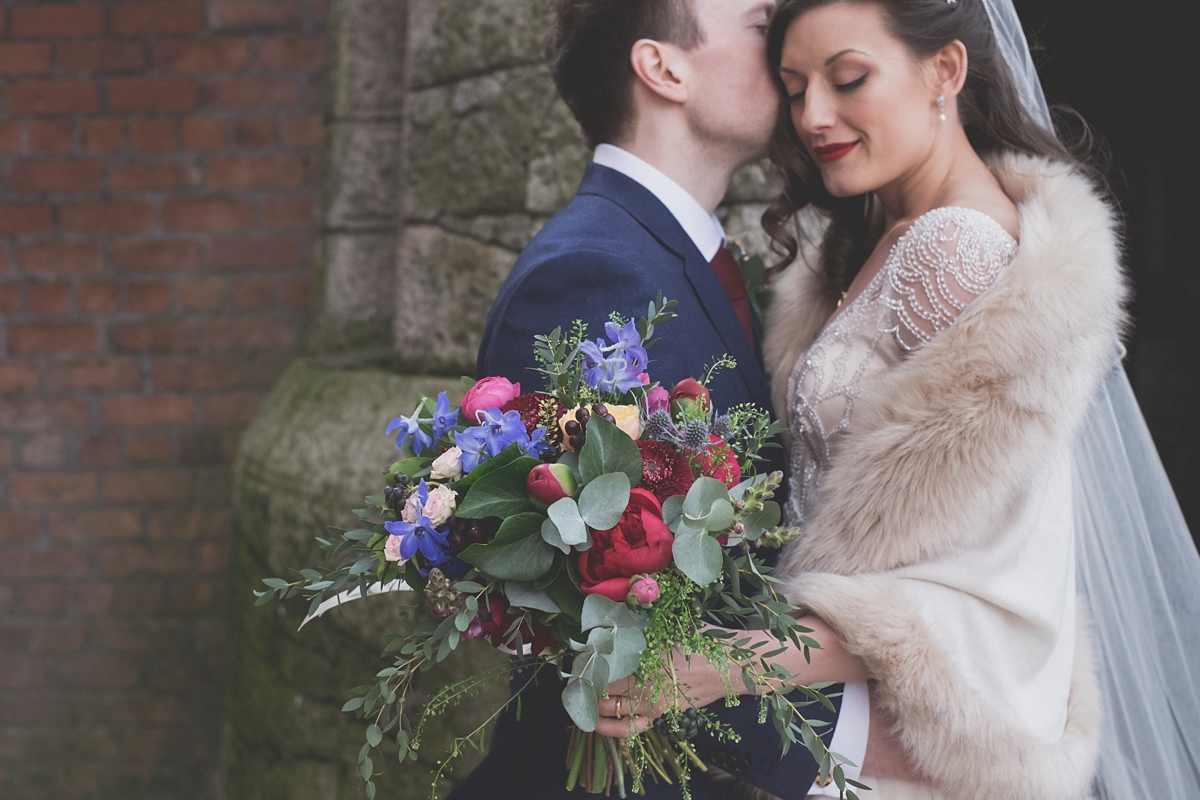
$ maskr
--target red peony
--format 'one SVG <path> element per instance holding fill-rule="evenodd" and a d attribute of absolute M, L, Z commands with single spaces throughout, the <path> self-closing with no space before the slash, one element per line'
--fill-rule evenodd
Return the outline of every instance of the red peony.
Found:
<path fill-rule="evenodd" d="M 710 446 L 699 452 L 696 457 L 696 462 L 703 475 L 713 478 L 720 481 L 730 488 L 735 486 L 741 481 L 741 470 L 736 454 L 727 442 L 711 434 L 709 440 Z"/>
<path fill-rule="evenodd" d="M 692 468 L 686 456 L 671 446 L 663 443 L 647 440 L 636 441 L 643 460 L 643 472 L 639 486 L 652 492 L 660 502 L 674 495 L 685 495 L 694 481 Z"/>
<path fill-rule="evenodd" d="M 658 572 L 670 563 L 672 555 L 673 535 L 663 520 L 661 503 L 649 490 L 639 488 L 631 491 L 628 505 L 617 525 L 609 530 L 592 531 L 593 546 L 579 555 L 579 568 L 582 579 L 581 589 L 586 593 L 603 595 L 616 602 L 624 602 L 629 592 L 630 577 Z"/>
<path fill-rule="evenodd" d="M 512 398 L 500 407 L 501 413 L 513 410 L 518 411 L 525 426 L 527 434 L 532 435 L 535 428 L 542 427 L 546 429 L 546 441 L 556 447 L 561 446 L 561 430 L 557 422 L 567 408 L 556 398 L 544 393 L 530 393 Z"/>
<path fill-rule="evenodd" d="M 711 403 L 709 390 L 693 378 L 686 378 L 681 381 L 671 390 L 669 398 L 672 403 L 689 402 L 698 403 L 701 409 L 706 412 L 709 410 Z"/>

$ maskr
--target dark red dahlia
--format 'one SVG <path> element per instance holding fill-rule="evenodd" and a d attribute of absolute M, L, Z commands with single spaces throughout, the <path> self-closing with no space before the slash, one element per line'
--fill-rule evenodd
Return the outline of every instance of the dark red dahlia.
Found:
<path fill-rule="evenodd" d="M 500 410 L 504 413 L 514 409 L 519 412 L 528 434 L 532 434 L 537 427 L 544 427 L 546 431 L 546 441 L 555 447 L 561 447 L 562 434 L 557 421 L 567 411 L 566 407 L 553 396 L 543 393 L 529 393 L 515 397 L 503 405 Z"/>
<path fill-rule="evenodd" d="M 694 477 L 691 466 L 686 456 L 667 444 L 648 440 L 640 440 L 636 442 L 643 460 L 643 474 L 639 486 L 649 490 L 661 502 L 674 495 L 685 495 L 694 481 Z"/>

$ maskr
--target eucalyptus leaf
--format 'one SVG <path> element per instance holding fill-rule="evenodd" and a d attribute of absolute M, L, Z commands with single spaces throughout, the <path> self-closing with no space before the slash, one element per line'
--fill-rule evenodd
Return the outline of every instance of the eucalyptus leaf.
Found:
<path fill-rule="evenodd" d="M 707 516 L 714 503 L 721 500 L 729 503 L 729 493 L 724 484 L 719 481 L 709 477 L 702 476 L 695 481 L 687 494 L 682 507 L 683 515 L 694 518 L 703 518 Z"/>
<path fill-rule="evenodd" d="M 537 610 L 549 613 L 557 613 L 562 610 L 546 590 L 535 588 L 532 583 L 519 581 L 508 581 L 505 586 L 505 594 L 512 606 Z"/>
<path fill-rule="evenodd" d="M 577 727 L 584 732 L 593 732 L 598 724 L 599 714 L 598 708 L 599 698 L 590 685 L 579 677 L 569 679 L 562 693 L 562 701 L 565 709 Z"/>
<path fill-rule="evenodd" d="M 578 501 L 578 513 L 586 524 L 594 530 L 607 530 L 616 526 L 628 505 L 631 487 L 629 476 L 623 472 L 613 472 L 597 476 L 583 488 Z"/>
<path fill-rule="evenodd" d="M 532 581 L 542 576 L 554 564 L 554 550 L 542 538 L 540 534 L 544 517 L 536 513 L 523 513 L 505 520 L 494 539 L 489 543 L 472 545 L 462 552 L 460 557 L 489 575 L 506 580 Z"/>
<path fill-rule="evenodd" d="M 543 521 L 541 529 L 541 533 L 543 540 L 563 553 L 568 555 L 571 551 L 571 546 L 563 542 L 561 534 L 558 528 L 552 520 L 548 518 Z"/>
<path fill-rule="evenodd" d="M 745 527 L 743 535 L 746 539 L 753 541 L 759 538 L 765 531 L 778 525 L 781 519 L 781 511 L 778 503 L 771 501 L 765 501 L 763 509 L 757 512 L 744 515 L 742 519 Z"/>
<path fill-rule="evenodd" d="M 673 558 L 677 567 L 689 578 L 700 586 L 707 586 L 719 577 L 722 560 L 722 550 L 716 539 L 705 532 L 686 528 L 676 535 L 672 549 Z"/>
<path fill-rule="evenodd" d="M 638 629 L 645 628 L 649 620 L 643 615 L 635 614 L 626 604 L 615 602 L 605 596 L 596 594 L 591 594 L 586 597 L 583 606 L 581 624 L 584 631 L 599 627 L 611 628 L 618 627 L 630 627 Z"/>
<path fill-rule="evenodd" d="M 670 529 L 674 531 L 681 521 L 683 514 L 683 505 L 685 498 L 681 495 L 675 495 L 668 498 L 662 503 L 663 513 L 663 519 Z"/>
<path fill-rule="evenodd" d="M 615 629 L 612 639 L 613 645 L 612 652 L 605 656 L 610 669 L 609 682 L 615 681 L 632 675 L 637 669 L 647 645 L 645 637 L 642 631 L 635 627 L 623 627 Z"/>
<path fill-rule="evenodd" d="M 606 473 L 623 472 L 628 476 L 631 486 L 637 485 L 642 475 L 642 460 L 640 452 L 632 439 L 615 425 L 598 415 L 593 415 L 588 424 L 585 444 L 579 454 L 579 466 L 582 481 L 586 484 Z"/>
<path fill-rule="evenodd" d="M 579 509 L 574 499 L 566 497 L 558 500 L 549 507 L 547 511 L 549 518 L 556 527 L 562 542 L 567 545 L 572 546 L 583 544 L 588 541 L 588 531 Z"/>
<path fill-rule="evenodd" d="M 572 474 L 575 479 L 577 484 L 582 485 L 583 481 L 581 476 L 579 464 L 579 454 L 569 451 L 565 451 L 557 462 L 565 465 L 571 470 Z"/>

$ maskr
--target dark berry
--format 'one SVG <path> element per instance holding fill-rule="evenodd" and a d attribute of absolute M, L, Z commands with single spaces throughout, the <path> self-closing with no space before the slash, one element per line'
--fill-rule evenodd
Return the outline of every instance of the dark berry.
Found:
<path fill-rule="evenodd" d="M 569 436 L 568 441 L 572 449 L 576 451 L 581 450 L 585 443 L 585 438 L 581 435 Z"/>
<path fill-rule="evenodd" d="M 484 541 L 485 535 L 482 526 L 476 521 L 470 525 L 467 535 L 467 537 L 471 543 L 480 543 Z"/>
<path fill-rule="evenodd" d="M 411 478 L 406 474 L 402 472 L 396 472 L 393 476 L 393 482 L 398 486 L 405 487 L 411 484 Z"/>
<path fill-rule="evenodd" d="M 591 415 L 587 408 L 581 408 L 576 411 L 576 418 L 582 426 L 586 427 Z"/>
<path fill-rule="evenodd" d="M 608 417 L 608 411 L 605 405 L 598 403 L 596 403 L 591 406 L 591 412 L 603 417 Z"/>
<path fill-rule="evenodd" d="M 582 429 L 581 425 L 576 420 L 570 420 L 564 424 L 564 430 L 569 437 L 578 435 L 581 433 Z"/>
<path fill-rule="evenodd" d="M 448 538 L 449 542 L 454 549 L 460 551 L 466 548 L 470 543 L 464 535 L 460 532 L 452 532 Z"/>

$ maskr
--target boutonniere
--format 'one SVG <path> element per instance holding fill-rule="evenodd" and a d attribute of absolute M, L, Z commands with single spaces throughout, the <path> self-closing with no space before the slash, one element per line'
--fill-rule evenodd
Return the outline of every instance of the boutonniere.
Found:
<path fill-rule="evenodd" d="M 737 240 L 730 242 L 729 246 L 733 255 L 739 266 L 750 304 L 759 318 L 763 318 L 764 307 L 768 301 L 769 295 L 769 287 L 766 282 L 766 264 L 763 256 L 747 253 Z"/>

